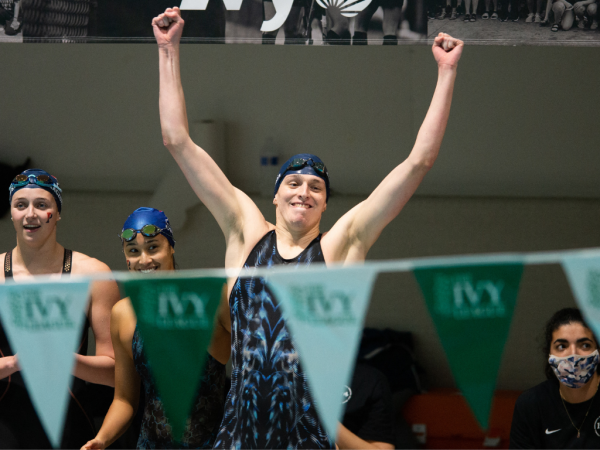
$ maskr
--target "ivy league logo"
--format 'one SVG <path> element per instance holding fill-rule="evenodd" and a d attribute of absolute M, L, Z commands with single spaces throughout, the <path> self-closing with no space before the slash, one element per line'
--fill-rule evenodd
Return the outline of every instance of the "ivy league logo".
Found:
<path fill-rule="evenodd" d="M 501 295 L 504 284 L 503 280 L 474 280 L 471 274 L 466 273 L 452 276 L 437 275 L 434 282 L 435 312 L 444 316 L 449 316 L 455 319 L 478 319 L 504 317 L 506 313 L 504 304 Z"/>
<path fill-rule="evenodd" d="M 342 291 L 326 291 L 323 285 L 314 285 L 310 286 L 290 286 L 291 294 L 294 304 L 295 314 L 296 318 L 303 321 L 339 325 L 355 323 L 357 320 L 352 310 L 352 298 L 346 293 Z"/>
<path fill-rule="evenodd" d="M 370 4 L 372 0 L 317 0 L 318 4 L 325 9 L 332 8 L 338 9 L 343 16 L 348 17 L 356 16 L 359 12 L 363 10 Z M 261 27 L 261 31 L 266 32 L 270 32 L 278 30 L 289 16 L 294 0 L 273 0 L 273 5 L 276 11 L 275 16 L 268 21 L 264 21 Z M 180 7 L 181 10 L 206 10 L 209 0 L 186 0 L 182 0 Z M 240 10 L 241 6 L 243 0 L 223 0 L 226 10 Z M 210 1 L 222 1 L 220 0 L 210 0 Z"/>
<path fill-rule="evenodd" d="M 52 330 L 74 328 L 74 321 L 69 317 L 69 306 L 71 299 L 67 297 L 62 297 L 49 295 L 45 296 L 41 296 L 39 290 L 25 290 L 23 291 L 10 293 L 10 306 L 12 314 L 12 322 L 16 327 L 32 330 Z"/>
<path fill-rule="evenodd" d="M 142 308 L 142 315 L 144 322 L 162 329 L 203 329 L 208 328 L 210 324 L 205 312 L 205 305 L 208 299 L 202 297 L 193 292 L 179 292 L 178 286 L 166 284 L 155 287 L 144 287 L 140 297 L 143 299 Z"/>

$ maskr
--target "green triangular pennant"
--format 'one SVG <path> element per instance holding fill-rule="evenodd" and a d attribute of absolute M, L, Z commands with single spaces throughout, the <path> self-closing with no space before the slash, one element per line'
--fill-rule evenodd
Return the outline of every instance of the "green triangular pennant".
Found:
<path fill-rule="evenodd" d="M 344 387 L 350 383 L 356 359 L 356 354 L 373 285 L 378 273 L 373 269 L 363 266 L 341 269 L 324 269 L 306 276 L 300 272 L 271 274 L 267 279 L 280 305 L 300 359 L 308 378 L 310 388 L 319 416 L 331 440 L 335 441 L 338 425 L 344 408 L 343 399 Z"/>
<path fill-rule="evenodd" d="M 456 382 L 483 429 L 487 429 L 495 385 L 503 351 L 512 319 L 523 268 L 523 264 L 503 264 L 415 269 L 414 274 L 423 292 L 428 309 L 436 328 Z"/>
<path fill-rule="evenodd" d="M 208 347 L 212 336 L 213 320 L 221 298 L 225 278 L 170 278 L 166 279 L 134 280 L 122 282 L 124 294 L 129 297 L 137 316 L 137 325 L 144 343 L 144 350 L 167 417 L 172 428 L 172 435 L 177 441 L 182 439 L 188 416 L 192 408 L 202 375 Z"/>

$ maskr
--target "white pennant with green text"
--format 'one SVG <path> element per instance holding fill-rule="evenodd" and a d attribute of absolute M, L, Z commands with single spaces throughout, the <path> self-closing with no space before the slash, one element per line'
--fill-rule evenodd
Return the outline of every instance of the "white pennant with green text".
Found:
<path fill-rule="evenodd" d="M 575 298 L 588 324 L 592 329 L 596 336 L 600 336 L 600 257 L 573 256 L 563 258 L 562 265 L 568 279 Z"/>
<path fill-rule="evenodd" d="M 359 342 L 376 272 L 370 268 L 360 267 L 342 269 L 325 269 L 318 273 L 311 272 L 310 276 L 303 275 L 301 271 L 269 275 L 267 280 L 282 308 L 282 312 L 308 379 L 310 388 L 320 419 L 333 442 L 336 438 L 338 423 L 343 412 L 343 395 L 345 386 L 350 383 Z"/>
<path fill-rule="evenodd" d="M 0 315 L 3 327 L 13 351 L 17 354 L 22 375 L 32 402 L 49 439 L 54 448 L 60 446 L 64 420 L 68 405 L 71 374 L 85 316 L 85 309 L 88 301 L 89 281 L 84 282 L 16 284 L 10 283 L 0 286 Z"/>

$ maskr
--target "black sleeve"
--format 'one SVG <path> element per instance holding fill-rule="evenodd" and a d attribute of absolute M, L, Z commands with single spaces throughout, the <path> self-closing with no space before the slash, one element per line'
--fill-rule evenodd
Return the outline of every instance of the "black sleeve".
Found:
<path fill-rule="evenodd" d="M 535 401 L 531 392 L 524 392 L 517 400 L 513 415 L 510 433 L 510 443 L 509 448 L 514 449 L 529 449 L 542 448 L 542 443 L 537 435 L 539 426 L 535 427 L 539 414 L 536 410 Z"/>
<path fill-rule="evenodd" d="M 383 374 L 379 374 L 373 388 L 372 393 L 368 400 L 366 409 L 364 408 L 365 415 L 363 420 L 355 434 L 362 439 L 369 441 L 373 441 L 389 443 L 395 446 L 394 421 L 394 415 L 392 397 L 388 383 Z"/>

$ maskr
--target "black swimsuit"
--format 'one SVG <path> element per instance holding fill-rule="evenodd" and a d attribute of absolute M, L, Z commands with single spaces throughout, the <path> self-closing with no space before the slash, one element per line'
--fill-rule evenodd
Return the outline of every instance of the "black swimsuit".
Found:
<path fill-rule="evenodd" d="M 214 448 L 241 448 L 245 449 L 268 448 L 334 448 L 319 420 L 304 371 L 301 366 L 289 332 L 281 315 L 278 303 L 260 277 L 249 277 L 236 280 L 229 299 L 232 331 L 232 365 L 231 386 L 225 406 L 225 415 Z M 274 230 L 265 235 L 253 249 L 244 264 L 244 268 L 267 267 L 280 264 L 303 265 L 324 261 L 320 243 L 320 235 L 309 244 L 297 257 L 287 260 L 281 257 L 277 249 L 277 238 Z"/>
<path fill-rule="evenodd" d="M 0 448 L 51 448 L 51 444 L 47 438 L 30 399 L 20 372 L 15 372 L 10 376 L 0 380 Z M 91 420 L 91 415 L 85 410 L 86 398 L 86 385 L 83 380 L 73 377 L 70 393 L 71 397 L 69 403 L 61 445 L 62 448 L 79 448 L 89 440 L 95 437 L 96 431 Z M 10 356 L 14 355 L 4 331 L 0 325 L 0 357 Z M 83 355 L 87 355 L 89 321 L 86 319 L 77 353 Z M 72 251 L 65 249 L 64 253 L 62 273 L 67 275 L 71 273 L 72 265 Z M 13 278 L 12 265 L 12 250 L 5 254 L 4 267 L 4 273 L 5 279 Z"/>
<path fill-rule="evenodd" d="M 225 392 L 225 366 L 208 354 L 194 405 L 188 419 L 188 424 L 184 432 L 182 442 L 178 442 L 173 439 L 167 419 L 143 350 L 143 342 L 136 327 L 132 342 L 132 349 L 135 368 L 140 376 L 144 389 L 143 415 L 137 448 L 156 449 L 191 448 L 199 448 L 208 449 L 212 448 L 220 422 L 223 416 L 223 405 Z"/>

